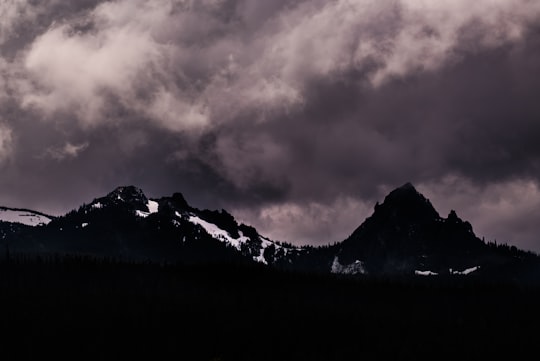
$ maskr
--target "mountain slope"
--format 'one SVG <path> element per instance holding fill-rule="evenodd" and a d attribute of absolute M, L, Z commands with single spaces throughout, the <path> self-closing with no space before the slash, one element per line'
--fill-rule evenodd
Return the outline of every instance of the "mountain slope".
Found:
<path fill-rule="evenodd" d="M 30 232 L 30 229 L 34 227 L 40 227 L 45 225 L 52 221 L 55 217 L 36 211 L 25 209 L 5 207 L 0 207 L 0 244 L 8 242 L 11 239 L 17 238 L 26 233 Z"/>
<path fill-rule="evenodd" d="M 39 212 L 26 209 L 4 207 L 0 207 L 0 222 L 18 223 L 30 226 L 35 226 L 47 224 L 55 217 Z"/>

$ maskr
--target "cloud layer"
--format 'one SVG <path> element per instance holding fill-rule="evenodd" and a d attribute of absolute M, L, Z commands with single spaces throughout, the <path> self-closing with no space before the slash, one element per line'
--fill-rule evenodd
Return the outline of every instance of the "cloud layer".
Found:
<path fill-rule="evenodd" d="M 529 216 L 538 192 L 540 157 L 540 106 L 535 96 L 540 88 L 540 3 L 532 0 L 431 0 L 279 0 L 268 2 L 256 0 L 86 0 L 77 2 L 12 0 L 0 3 L 0 164 L 5 174 L 0 181 L 0 199 L 12 205 L 33 206 L 46 211 L 63 212 L 120 184 L 137 184 L 155 196 L 181 190 L 197 207 L 225 207 L 273 237 L 304 243 L 324 243 L 342 240 L 368 215 L 373 204 L 392 188 L 411 180 L 432 197 L 440 208 L 458 207 L 486 237 L 504 239 L 540 251 L 539 228 Z M 532 203 L 524 207 L 519 200 L 522 195 Z"/>
<path fill-rule="evenodd" d="M 0 166 L 10 158 L 12 150 L 13 142 L 12 136 L 12 132 L 10 128 L 4 125 L 0 124 Z"/>

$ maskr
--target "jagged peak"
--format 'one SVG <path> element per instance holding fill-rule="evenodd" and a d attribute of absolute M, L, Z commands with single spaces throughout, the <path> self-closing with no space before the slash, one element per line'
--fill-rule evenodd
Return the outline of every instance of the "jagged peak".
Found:
<path fill-rule="evenodd" d="M 408 182 L 406 183 L 400 187 L 396 189 L 407 190 L 415 190 L 413 191 L 417 192 L 415 187 L 414 186 L 411 182 Z"/>
<path fill-rule="evenodd" d="M 405 219 L 411 217 L 414 215 L 435 219 L 436 218 L 441 218 L 429 200 L 416 190 L 412 183 L 408 182 L 402 186 L 395 189 L 388 194 L 381 205 L 376 206 L 376 213 L 384 212 L 382 213 L 401 214 Z"/>
<path fill-rule="evenodd" d="M 413 199 L 420 199 L 424 201 L 428 200 L 420 193 L 416 189 L 410 182 L 409 182 L 391 191 L 385 198 L 385 203 L 389 200 L 406 198 Z"/>
<path fill-rule="evenodd" d="M 449 213 L 449 214 L 447 218 L 449 220 L 454 220 L 452 221 L 456 220 L 454 221 L 460 220 L 458 216 L 457 215 L 456 211 L 452 209 Z"/>
<path fill-rule="evenodd" d="M 408 182 L 403 185 L 395 189 L 388 194 L 386 198 L 391 197 L 405 196 L 414 197 L 420 197 L 424 199 L 426 198 L 420 193 L 417 190 L 412 183 Z"/>
<path fill-rule="evenodd" d="M 189 208 L 189 205 L 185 199 L 185 198 L 182 193 L 178 192 L 175 192 L 172 196 L 171 198 L 177 206 L 184 208 Z"/>
<path fill-rule="evenodd" d="M 184 197 L 182 193 L 178 192 L 174 192 L 171 196 L 163 197 L 158 200 L 160 205 L 160 209 L 165 210 L 165 209 L 173 213 L 178 211 L 182 212 L 195 210 L 187 202 Z"/>
<path fill-rule="evenodd" d="M 111 198 L 111 199 L 128 201 L 131 200 L 147 200 L 147 198 L 143 191 L 139 188 L 131 185 L 129 186 L 120 186 L 115 189 L 107 195 L 107 198 Z"/>
<path fill-rule="evenodd" d="M 92 208 L 102 208 L 103 206 L 118 205 L 123 205 L 128 207 L 142 210 L 146 210 L 149 200 L 141 189 L 134 186 L 131 185 L 127 186 L 120 186 L 116 188 L 105 196 L 100 198 L 95 199 L 91 204 Z"/>

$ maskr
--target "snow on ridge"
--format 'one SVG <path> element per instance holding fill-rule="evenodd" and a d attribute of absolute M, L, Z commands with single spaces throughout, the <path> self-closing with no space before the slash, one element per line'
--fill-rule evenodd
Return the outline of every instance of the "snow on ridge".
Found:
<path fill-rule="evenodd" d="M 135 212 L 137 216 L 144 218 L 146 218 L 150 213 L 148 212 L 137 210 Z"/>
<path fill-rule="evenodd" d="M 159 206 L 158 202 L 150 200 L 147 203 L 147 205 L 148 211 L 144 211 L 138 210 L 135 211 L 136 215 L 140 217 L 145 218 L 151 214 L 159 212 L 158 211 Z"/>
<path fill-rule="evenodd" d="M 234 238 L 226 231 L 220 228 L 216 225 L 208 222 L 192 214 L 189 217 L 189 222 L 199 225 L 209 234 L 214 238 L 223 242 L 227 243 L 240 251 L 242 245 L 252 240 L 248 237 L 243 235 L 243 232 L 239 231 L 239 238 Z M 286 255 L 291 249 L 284 247 L 265 237 L 259 235 L 260 247 L 258 255 L 252 256 L 252 259 L 257 262 L 267 265 L 268 263 L 264 256 L 265 249 L 273 245 L 277 249 L 283 249 Z M 176 211 L 177 218 L 182 216 Z"/>
<path fill-rule="evenodd" d="M 155 213 L 159 212 L 158 211 L 159 206 L 158 202 L 152 200 L 148 200 L 147 206 L 150 214 Z"/>
<path fill-rule="evenodd" d="M 188 220 L 192 223 L 199 225 L 210 235 L 214 238 L 221 241 L 229 244 L 235 248 L 240 251 L 241 249 L 241 245 L 249 241 L 248 237 L 242 235 L 238 238 L 232 238 L 228 232 L 220 228 L 214 224 L 208 222 L 194 215 L 190 215 Z"/>
<path fill-rule="evenodd" d="M 94 208 L 95 209 L 99 209 L 103 208 L 103 204 L 100 202 L 96 202 L 98 203 L 95 203 L 91 205 L 93 209 Z"/>
<path fill-rule="evenodd" d="M 258 262 L 263 263 L 266 265 L 268 264 L 267 260 L 264 257 L 264 253 L 265 249 L 271 245 L 275 245 L 275 243 L 264 237 L 260 236 L 259 237 L 259 238 L 261 242 L 261 246 L 260 253 L 258 256 L 254 256 L 253 259 Z"/>
<path fill-rule="evenodd" d="M 471 273 L 479 269 L 480 267 L 481 266 L 477 266 L 469 268 L 468 268 L 461 272 L 461 274 L 462 274 L 466 275 Z"/>
<path fill-rule="evenodd" d="M 356 260 L 352 263 L 347 265 L 343 265 L 339 263 L 338 256 L 335 256 L 331 268 L 331 273 L 338 274 L 353 274 L 351 275 L 360 274 L 366 274 L 366 271 L 364 267 L 364 263 L 360 260 Z"/>
<path fill-rule="evenodd" d="M 46 225 L 52 220 L 44 215 L 41 215 L 24 210 L 0 209 L 0 221 L 15 223 L 19 223 L 30 226 Z"/>
<path fill-rule="evenodd" d="M 467 275 L 478 270 L 480 267 L 481 266 L 477 266 L 469 268 L 468 268 L 462 271 L 456 271 L 452 269 L 449 269 L 450 273 L 452 274 Z"/>
<path fill-rule="evenodd" d="M 429 270 L 425 271 L 415 270 L 415 275 L 427 276 L 431 276 L 438 275 L 438 273 L 430 271 Z"/>

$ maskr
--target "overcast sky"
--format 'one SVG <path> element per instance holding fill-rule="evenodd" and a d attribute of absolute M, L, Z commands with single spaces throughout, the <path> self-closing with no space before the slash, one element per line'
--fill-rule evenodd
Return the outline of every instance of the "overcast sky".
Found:
<path fill-rule="evenodd" d="M 540 1 L 532 0 L 100 0 L 0 0 L 0 204 L 60 214 L 103 195 L 120 185 L 138 185 L 152 198 L 180 191 L 192 205 L 202 208 L 225 209 L 271 238 L 301 244 L 322 244 L 344 240 L 372 211 L 374 203 L 382 200 L 388 191 L 410 181 L 431 200 L 443 217 L 452 209 L 471 222 L 477 235 L 540 252 Z"/>

